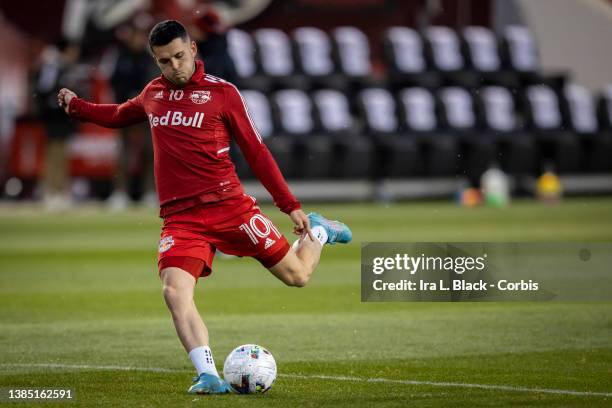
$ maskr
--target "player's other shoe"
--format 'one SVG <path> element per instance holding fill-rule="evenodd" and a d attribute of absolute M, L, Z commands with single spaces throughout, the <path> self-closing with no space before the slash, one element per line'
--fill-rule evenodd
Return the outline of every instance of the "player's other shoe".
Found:
<path fill-rule="evenodd" d="M 349 243 L 352 239 L 352 233 L 347 225 L 339 221 L 327 219 L 320 214 L 316 213 L 310 213 L 308 216 L 310 221 L 311 227 L 320 226 L 324 228 L 328 235 L 328 244 L 332 245 L 336 243 Z"/>
<path fill-rule="evenodd" d="M 188 390 L 188 394 L 225 394 L 231 392 L 231 388 L 227 382 L 219 377 L 207 373 L 203 373 L 198 376 L 193 378 L 193 384 Z"/>

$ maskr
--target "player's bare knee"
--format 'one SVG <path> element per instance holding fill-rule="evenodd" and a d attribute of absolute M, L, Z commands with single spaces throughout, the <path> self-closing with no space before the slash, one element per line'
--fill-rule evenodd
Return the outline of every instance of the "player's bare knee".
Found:
<path fill-rule="evenodd" d="M 309 281 L 312 270 L 302 263 L 300 259 L 295 256 L 295 254 L 289 253 L 281 262 L 269 270 L 287 286 L 296 287 L 304 287 Z"/>
<path fill-rule="evenodd" d="M 292 268 L 290 271 L 290 282 L 289 286 L 298 287 L 305 287 L 308 282 L 310 278 L 308 271 L 303 268 Z"/>
<path fill-rule="evenodd" d="M 309 277 L 304 275 L 297 275 L 299 276 L 293 278 L 293 284 L 292 286 L 300 288 L 306 286 L 309 280 Z"/>
<path fill-rule="evenodd" d="M 166 300 L 173 300 L 176 296 L 177 292 L 176 288 L 175 288 L 171 285 L 164 284 L 162 290 L 163 295 Z"/>
<path fill-rule="evenodd" d="M 169 285 L 164 285 L 163 288 L 162 292 L 165 300 L 169 307 L 176 302 L 176 301 L 178 297 L 178 291 L 173 286 Z"/>
<path fill-rule="evenodd" d="M 163 289 L 163 295 L 166 302 L 169 308 L 173 311 L 181 309 L 191 301 L 191 297 L 188 291 L 182 289 L 171 284 L 164 284 Z"/>

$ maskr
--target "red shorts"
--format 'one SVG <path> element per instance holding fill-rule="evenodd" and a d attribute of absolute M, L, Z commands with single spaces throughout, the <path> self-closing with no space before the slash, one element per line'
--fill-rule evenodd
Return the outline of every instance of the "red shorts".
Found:
<path fill-rule="evenodd" d="M 254 198 L 245 194 L 236 197 L 212 203 L 203 204 L 169 215 L 164 218 L 158 254 L 158 263 L 159 271 L 167 267 L 178 267 L 187 271 L 196 278 L 209 275 L 212 270 L 212 263 L 216 249 L 230 255 L 254 257 L 267 268 L 274 266 L 286 255 L 290 248 L 287 240 L 260 210 Z"/>

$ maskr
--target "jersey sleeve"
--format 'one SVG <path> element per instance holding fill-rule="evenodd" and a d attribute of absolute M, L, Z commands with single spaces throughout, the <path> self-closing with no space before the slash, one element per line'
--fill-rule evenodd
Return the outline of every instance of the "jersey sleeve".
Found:
<path fill-rule="evenodd" d="M 144 108 L 142 98 L 143 100 L 144 90 L 139 95 L 121 104 L 97 104 L 86 101 L 80 98 L 74 98 L 70 101 L 69 108 L 69 116 L 73 118 L 92 123 L 109 128 L 121 128 L 136 124 L 148 120 Z"/>
<path fill-rule="evenodd" d="M 238 91 L 232 84 L 225 88 L 225 102 L 224 113 L 229 130 L 239 146 L 249 165 L 255 175 L 271 195 L 276 206 L 283 212 L 288 214 L 301 207 L 300 203 L 291 192 L 273 157 L 253 124 L 244 101 Z"/>

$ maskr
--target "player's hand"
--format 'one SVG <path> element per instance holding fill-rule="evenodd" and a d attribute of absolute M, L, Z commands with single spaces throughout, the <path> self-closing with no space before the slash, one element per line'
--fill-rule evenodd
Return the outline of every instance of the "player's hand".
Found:
<path fill-rule="evenodd" d="M 71 100 L 77 96 L 74 92 L 66 88 L 63 88 L 59 91 L 58 96 L 58 103 L 60 107 L 64 109 L 66 113 L 70 113 L 68 108 Z"/>
<path fill-rule="evenodd" d="M 294 224 L 294 234 L 299 235 L 303 237 L 307 234 L 313 241 L 317 241 L 316 240 L 310 228 L 310 223 L 307 215 L 300 209 L 292 211 L 289 215 Z"/>

